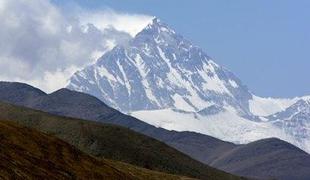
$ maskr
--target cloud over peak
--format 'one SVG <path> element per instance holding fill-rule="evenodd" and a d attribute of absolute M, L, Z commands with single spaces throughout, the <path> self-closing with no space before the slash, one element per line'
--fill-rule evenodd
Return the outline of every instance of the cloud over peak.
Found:
<path fill-rule="evenodd" d="M 137 14 L 120 13 L 115 11 L 111 9 L 107 9 L 103 11 L 91 12 L 85 12 L 81 14 L 80 13 L 79 20 L 80 18 L 82 24 L 93 23 L 98 29 L 103 30 L 109 27 L 112 27 L 119 31 L 123 31 L 128 33 L 132 36 L 134 36 L 150 23 L 154 17 L 152 16 Z"/>
<path fill-rule="evenodd" d="M 38 87 L 48 92 L 56 90 L 65 86 L 67 80 L 75 71 L 84 67 L 92 63 L 97 58 L 116 44 L 123 43 L 127 41 L 136 33 L 142 29 L 151 17 L 144 15 L 133 15 L 122 13 L 118 13 L 112 10 L 108 10 L 103 12 L 77 11 L 80 14 L 75 14 L 69 18 L 67 14 L 49 1 L 35 0 L 28 1 L 22 0 L 10 1 L 12 0 L 0 0 L 0 20 L 2 23 L 0 30 L 0 80 L 26 82 Z"/>

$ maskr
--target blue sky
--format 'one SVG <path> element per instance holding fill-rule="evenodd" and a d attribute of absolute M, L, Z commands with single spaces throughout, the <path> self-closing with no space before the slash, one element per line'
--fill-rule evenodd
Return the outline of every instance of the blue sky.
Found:
<path fill-rule="evenodd" d="M 118 0 L 94 0 L 90 1 L 80 0 L 73 1 L 78 4 L 83 8 L 100 11 L 109 8 L 119 12 L 151 15 L 156 16 L 169 25 L 184 36 L 203 48 L 216 62 L 226 67 L 235 73 L 249 88 L 254 93 L 261 96 L 286 97 L 300 96 L 310 94 L 310 25 L 309 21 L 310 17 L 310 1 L 304 0 L 293 1 L 291 0 L 253 0 L 249 1 L 245 0 L 181 0 L 126 0 L 122 1 Z M 65 6 L 62 0 L 53 0 L 57 5 L 70 8 L 70 6 Z"/>

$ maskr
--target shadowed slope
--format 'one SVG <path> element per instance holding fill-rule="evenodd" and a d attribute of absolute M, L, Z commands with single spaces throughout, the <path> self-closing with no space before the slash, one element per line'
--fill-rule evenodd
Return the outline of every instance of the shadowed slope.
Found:
<path fill-rule="evenodd" d="M 128 173 L 123 172 L 103 161 L 97 160 L 83 153 L 67 143 L 52 137 L 31 129 L 19 126 L 11 122 L 0 121 L 0 167 L 0 177 L 7 179 L 23 178 L 26 179 L 42 179 L 46 178 L 53 179 L 74 179 L 79 178 L 102 179 L 106 178 L 113 179 L 134 179 L 134 177 Z"/>
<path fill-rule="evenodd" d="M 45 93 L 39 89 L 38 89 L 27 84 L 22 83 L 10 82 L 0 82 L 0 97 L 1 101 L 10 103 L 24 106 L 28 106 L 32 104 L 36 99 L 47 95 Z"/>
<path fill-rule="evenodd" d="M 52 113 L 67 116 L 120 125 L 131 129 L 157 139 L 200 161 L 223 170 L 241 175 L 245 175 L 253 177 L 277 177 L 279 178 L 286 177 L 290 169 L 298 168 L 298 177 L 308 176 L 308 166 L 304 166 L 304 160 L 309 158 L 309 154 L 300 153 L 301 151 L 295 147 L 289 151 L 281 151 L 282 146 L 276 146 L 279 148 L 266 148 L 267 151 L 260 151 L 260 155 L 256 157 L 256 154 L 250 154 L 256 149 L 247 150 L 252 144 L 239 146 L 210 137 L 202 134 L 190 132 L 182 132 L 170 131 L 152 126 L 141 121 L 133 117 L 125 115 L 107 106 L 95 97 L 85 94 L 63 89 L 48 95 L 40 95 L 33 99 L 30 104 L 26 104 L 26 106 Z M 27 98 L 27 91 L 21 91 L 15 88 L 18 86 L 30 86 L 17 83 L 12 83 L 0 82 L 0 100 L 4 100 L 8 102 L 14 103 L 14 97 L 22 94 Z M 269 141 L 265 142 L 261 141 L 265 143 L 254 143 L 256 148 L 263 146 L 269 145 Z M 277 158 L 272 161 L 268 161 L 268 154 L 275 153 Z M 144 168 L 148 165 L 143 162 L 137 162 Z M 98 147 L 94 145 L 89 150 L 95 151 Z M 258 168 L 259 164 L 264 164 L 266 168 Z M 291 161 L 283 160 L 283 157 L 289 157 Z M 235 157 L 240 163 L 236 164 Z M 7 87 L 4 91 L 1 86 Z M 230 161 L 225 161 L 230 158 L 234 159 Z M 253 157 L 259 158 L 253 161 Z M 35 88 L 29 91 L 35 91 Z M 243 149 L 247 152 L 241 151 Z M 15 93 L 16 95 L 11 95 Z M 236 154 L 231 152 L 236 152 Z"/>
<path fill-rule="evenodd" d="M 6 102 L 11 103 L 16 105 L 20 105 L 62 116 L 70 117 L 89 120 L 112 124 L 119 125 L 154 138 L 166 143 L 167 144 L 201 162 L 208 163 L 212 161 L 213 157 L 225 150 L 230 150 L 236 146 L 236 145 L 202 134 L 191 132 L 184 132 L 170 131 L 150 125 L 133 117 L 120 113 L 120 112 L 109 107 L 101 101 L 93 96 L 86 94 L 66 89 L 61 89 L 53 93 L 42 96 L 38 96 L 29 103 L 23 102 L 16 103 L 14 100 L 14 91 L 16 95 L 21 94 L 27 97 L 28 91 L 20 91 L 15 87 L 24 86 L 28 87 L 29 85 L 18 83 L 0 82 L 0 100 Z M 33 91 L 37 88 L 33 88 Z"/>
<path fill-rule="evenodd" d="M 265 139 L 237 147 L 232 150 L 227 152 L 211 163 L 212 166 L 225 170 L 229 172 L 245 176 L 271 178 L 275 178 L 281 180 L 308 180 L 310 177 L 310 155 L 296 147 L 284 141 L 274 138 Z"/>
<path fill-rule="evenodd" d="M 33 129 L 20 126 L 12 122 L 0 121 L 0 176 L 1 179 L 82 179 L 109 179 L 113 180 L 128 179 L 142 180 L 146 179 L 153 180 L 161 179 L 172 180 L 186 180 L 191 178 L 189 178 L 162 173 L 141 168 L 128 164 L 120 162 L 103 159 L 97 159 L 86 154 L 77 149 L 73 146 L 57 138 L 40 132 Z"/>
<path fill-rule="evenodd" d="M 150 169 L 163 172 L 205 179 L 239 179 L 239 178 L 220 171 L 198 162 L 168 146 L 163 143 L 156 140 L 122 127 L 75 119 L 53 116 L 45 113 L 11 105 L 0 103 L 0 119 L 13 120 L 22 125 L 34 128 L 41 131 L 54 135 L 64 140 L 77 147 L 83 151 L 97 157 L 106 158 L 123 161 L 129 163 Z"/>

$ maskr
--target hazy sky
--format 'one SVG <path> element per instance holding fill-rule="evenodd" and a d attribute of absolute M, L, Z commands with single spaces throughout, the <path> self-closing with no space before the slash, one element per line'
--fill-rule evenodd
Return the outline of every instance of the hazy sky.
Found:
<path fill-rule="evenodd" d="M 120 12 L 142 14 L 156 16 L 169 25 L 184 36 L 203 48 L 216 62 L 226 67 L 235 73 L 249 88 L 253 92 L 262 96 L 289 97 L 305 95 L 310 93 L 310 1 L 306 0 L 300 0 L 296 1 L 290 0 L 212 0 L 122 0 L 94 0 L 90 1 L 80 0 L 75 0 L 82 7 L 91 10 L 97 10 L 112 9 Z M 70 9 L 70 6 L 62 4 L 64 1 L 58 0 L 54 0 L 59 6 Z"/>

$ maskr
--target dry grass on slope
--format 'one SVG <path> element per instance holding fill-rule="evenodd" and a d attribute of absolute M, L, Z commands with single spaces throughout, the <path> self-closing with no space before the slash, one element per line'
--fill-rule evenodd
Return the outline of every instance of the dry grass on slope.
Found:
<path fill-rule="evenodd" d="M 37 131 L 32 129 L 20 126 L 12 122 L 0 121 L 0 179 L 113 179 L 122 179 L 127 180 L 134 179 L 185 179 L 181 177 L 147 170 L 123 163 L 107 160 L 99 160 L 84 153 L 73 146 L 57 138 Z"/>

